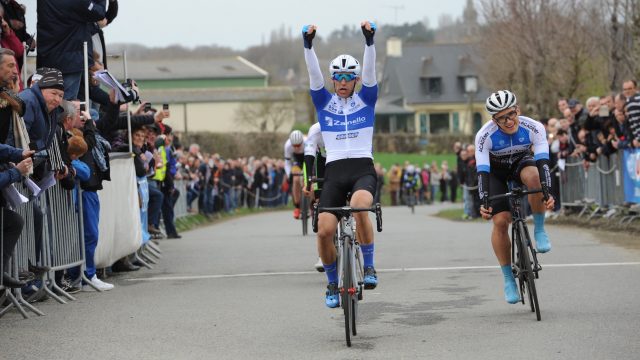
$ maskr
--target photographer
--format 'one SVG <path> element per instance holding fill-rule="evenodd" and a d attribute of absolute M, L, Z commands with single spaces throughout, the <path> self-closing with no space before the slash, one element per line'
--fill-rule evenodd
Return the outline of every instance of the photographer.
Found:
<path fill-rule="evenodd" d="M 9 271 L 10 260 L 13 250 L 22 231 L 24 222 L 21 216 L 17 213 L 7 208 L 3 195 L 0 191 L 0 203 L 2 214 L 2 228 L 1 228 L 3 240 L 2 256 L 3 264 L 3 285 L 13 288 L 18 288 L 27 284 L 10 276 Z M 7 145 L 0 144 L 0 189 L 3 189 L 12 184 L 21 180 L 23 176 L 27 176 L 32 169 L 32 161 L 31 157 L 34 152 L 28 150 L 16 149 Z M 17 163 L 15 166 L 10 162 Z"/>

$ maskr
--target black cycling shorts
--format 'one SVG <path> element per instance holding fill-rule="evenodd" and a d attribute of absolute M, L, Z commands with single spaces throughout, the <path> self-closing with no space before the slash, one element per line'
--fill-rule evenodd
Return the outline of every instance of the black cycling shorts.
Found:
<path fill-rule="evenodd" d="M 503 194 L 509 191 L 508 182 L 512 181 L 519 186 L 522 186 L 520 174 L 523 168 L 529 166 L 536 166 L 535 161 L 531 155 L 526 155 L 518 161 L 512 164 L 508 167 L 499 167 L 492 164 L 489 176 L 489 196 Z M 489 206 L 493 208 L 492 212 L 494 215 L 504 211 L 510 211 L 510 207 L 508 198 L 503 198 L 490 201 Z"/>
<path fill-rule="evenodd" d="M 315 169 L 315 178 L 325 178 L 326 161 L 326 157 L 322 156 L 319 152 L 316 154 Z M 314 194 L 316 199 L 319 199 L 322 193 L 323 183 L 316 183 L 314 189 Z"/>
<path fill-rule="evenodd" d="M 290 159 L 292 166 L 292 167 L 297 166 L 301 169 L 303 168 L 304 164 L 304 153 L 298 154 L 300 153 L 293 153 L 292 158 Z M 293 184 L 293 172 L 291 172 L 289 176 L 289 184 Z"/>
<path fill-rule="evenodd" d="M 322 193 L 320 198 L 319 207 L 338 207 L 345 206 L 348 193 L 352 194 L 359 190 L 365 190 L 369 192 L 375 197 L 377 185 L 377 176 L 372 159 L 368 158 L 358 158 L 354 159 L 345 159 L 333 161 L 326 164 L 325 173 L 325 180 L 322 189 Z"/>

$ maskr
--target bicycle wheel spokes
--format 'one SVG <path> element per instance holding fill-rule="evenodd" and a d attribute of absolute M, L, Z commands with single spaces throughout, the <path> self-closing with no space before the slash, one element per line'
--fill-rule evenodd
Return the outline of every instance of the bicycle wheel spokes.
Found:
<path fill-rule="evenodd" d="M 535 275 L 532 266 L 532 261 L 533 251 L 528 233 L 525 226 L 522 222 L 518 222 L 518 229 L 520 240 L 521 260 L 528 292 L 530 304 L 532 312 L 535 312 L 537 320 L 540 321 L 541 319 L 539 304 L 535 284 Z"/>
<path fill-rule="evenodd" d="M 345 318 L 345 333 L 347 346 L 351 347 L 351 327 L 355 320 L 352 319 L 353 315 L 353 300 L 354 290 L 352 270 L 353 270 L 351 247 L 350 243 L 351 239 L 345 235 L 341 241 L 342 243 L 342 286 L 339 290 L 341 295 L 342 306 Z"/>

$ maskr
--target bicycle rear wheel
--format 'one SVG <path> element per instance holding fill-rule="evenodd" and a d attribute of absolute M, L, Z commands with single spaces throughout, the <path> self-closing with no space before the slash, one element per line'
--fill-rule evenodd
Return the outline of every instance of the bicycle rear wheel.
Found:
<path fill-rule="evenodd" d="M 349 236 L 344 236 L 344 241 L 342 249 L 342 272 L 342 289 L 340 289 L 342 306 L 345 318 L 345 333 L 347 346 L 351 347 L 351 332 L 356 330 L 352 327 L 355 323 L 353 301 L 353 293 L 349 290 L 353 288 L 352 265 L 353 267 L 352 261 L 351 246 L 350 244 L 351 240 Z"/>
<path fill-rule="evenodd" d="M 303 236 L 306 236 L 308 233 L 308 229 L 309 207 L 309 201 L 307 197 L 303 195 L 302 194 L 301 205 L 300 203 L 301 209 L 302 231 Z"/>
<path fill-rule="evenodd" d="M 535 282 L 535 275 L 532 266 L 530 241 L 528 233 L 524 224 L 521 221 L 518 225 L 518 229 L 520 236 L 520 242 L 519 246 L 520 248 L 522 269 L 524 272 L 524 278 L 528 293 L 531 310 L 536 313 L 537 320 L 540 321 L 541 317 Z"/>

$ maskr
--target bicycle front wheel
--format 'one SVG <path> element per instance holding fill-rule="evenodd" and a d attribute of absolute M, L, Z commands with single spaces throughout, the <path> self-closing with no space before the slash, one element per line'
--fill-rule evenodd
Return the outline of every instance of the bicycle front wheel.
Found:
<path fill-rule="evenodd" d="M 536 313 L 537 320 L 540 321 L 541 317 L 535 282 L 535 275 L 532 268 L 531 243 L 527 230 L 524 224 L 521 221 L 518 225 L 519 238 L 520 242 L 519 246 L 520 248 L 522 272 L 524 270 L 525 282 L 527 288 L 531 311 Z"/>
<path fill-rule="evenodd" d="M 343 280 L 342 282 L 343 286 L 341 290 L 341 300 L 345 318 L 345 333 L 347 346 L 351 347 L 351 334 L 355 322 L 353 303 L 353 293 L 351 289 L 354 289 L 352 269 L 353 271 L 351 240 L 349 236 L 344 236 L 344 241 L 342 249 L 342 265 L 343 263 L 342 272 Z"/>

